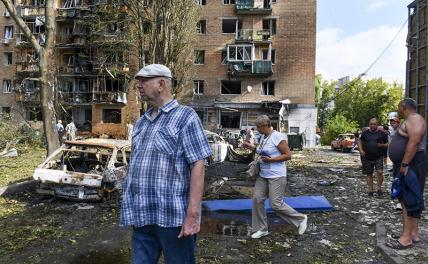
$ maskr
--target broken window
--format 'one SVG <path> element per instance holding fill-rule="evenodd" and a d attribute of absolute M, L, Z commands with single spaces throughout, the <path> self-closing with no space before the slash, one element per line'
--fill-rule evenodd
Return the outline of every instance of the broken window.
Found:
<path fill-rule="evenodd" d="M 4 34 L 4 38 L 7 39 L 12 39 L 13 37 L 13 26 L 5 26 Z"/>
<path fill-rule="evenodd" d="M 31 3 L 32 6 L 43 6 L 45 4 L 45 0 L 32 0 Z"/>
<path fill-rule="evenodd" d="M 193 89 L 195 95 L 202 95 L 204 92 L 204 81 L 202 80 L 194 80 Z"/>
<path fill-rule="evenodd" d="M 221 53 L 221 64 L 227 64 L 227 50 L 222 50 Z"/>
<path fill-rule="evenodd" d="M 242 28 L 242 22 L 237 19 L 223 19 L 222 22 L 222 33 L 236 33 L 237 31 L 238 30 Z"/>
<path fill-rule="evenodd" d="M 26 120 L 33 121 L 38 121 L 42 120 L 42 116 L 41 109 L 39 107 L 35 107 L 33 108 L 29 108 L 26 113 Z"/>
<path fill-rule="evenodd" d="M 228 61 L 250 61 L 252 57 L 251 55 L 252 53 L 252 46 L 250 45 L 229 45 L 228 48 Z"/>
<path fill-rule="evenodd" d="M 223 4 L 226 5 L 230 5 L 235 4 L 235 0 L 223 0 Z"/>
<path fill-rule="evenodd" d="M 121 109 L 103 109 L 103 122 L 106 123 L 121 123 Z"/>
<path fill-rule="evenodd" d="M 241 120 L 241 112 L 228 112 L 222 111 L 221 114 L 221 119 L 220 124 L 221 124 L 223 128 L 234 128 L 238 129 L 240 128 Z"/>
<path fill-rule="evenodd" d="M 4 64 L 5 66 L 12 65 L 13 61 L 12 60 L 12 53 L 10 52 L 5 52 L 4 55 Z"/>
<path fill-rule="evenodd" d="M 75 64 L 75 58 L 74 54 L 64 54 L 63 57 L 63 64 L 69 66 L 74 66 Z"/>
<path fill-rule="evenodd" d="M 272 64 L 275 64 L 275 51 L 273 48 L 271 51 L 271 58 Z"/>
<path fill-rule="evenodd" d="M 228 81 L 224 80 L 222 81 L 221 82 L 221 94 L 241 94 L 241 82 L 239 81 Z"/>
<path fill-rule="evenodd" d="M 203 50 L 195 50 L 194 54 L 195 58 L 194 63 L 197 64 L 204 64 L 205 55 L 205 51 Z"/>
<path fill-rule="evenodd" d="M 196 0 L 196 3 L 199 5 L 206 5 L 206 0 Z"/>
<path fill-rule="evenodd" d="M 7 79 L 6 79 L 4 80 L 3 81 L 3 93 L 11 93 L 12 91 L 12 81 Z"/>
<path fill-rule="evenodd" d="M 107 79 L 106 80 L 106 85 L 105 90 L 108 91 L 117 91 L 121 90 L 120 87 L 119 80 L 117 79 L 113 79 L 109 78 Z"/>
<path fill-rule="evenodd" d="M 271 0 L 263 0 L 263 8 L 268 9 L 272 8 L 271 7 Z"/>
<path fill-rule="evenodd" d="M 276 19 L 263 19 L 263 30 L 267 30 L 271 32 L 270 33 L 271 35 L 275 35 L 276 33 Z"/>
<path fill-rule="evenodd" d="M 197 33 L 200 34 L 205 34 L 206 30 L 206 20 L 200 20 L 199 22 L 198 20 L 197 27 Z"/>
<path fill-rule="evenodd" d="M 275 86 L 275 81 L 264 81 L 262 84 L 262 95 L 276 95 L 274 94 Z"/>

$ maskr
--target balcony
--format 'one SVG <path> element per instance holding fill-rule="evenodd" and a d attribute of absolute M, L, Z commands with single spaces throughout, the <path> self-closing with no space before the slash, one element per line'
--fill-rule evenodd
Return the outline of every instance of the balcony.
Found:
<path fill-rule="evenodd" d="M 23 74 L 28 73 L 26 74 L 34 73 L 38 73 L 39 71 L 39 67 L 36 62 L 18 61 L 16 63 L 16 71 L 19 75 L 19 73 Z"/>
<path fill-rule="evenodd" d="M 272 75 L 273 71 L 272 70 L 272 61 L 268 60 L 254 60 L 250 61 L 231 61 L 227 64 L 229 64 L 229 70 L 228 72 L 230 76 L 239 77 L 266 77 Z"/>
<path fill-rule="evenodd" d="M 16 34 L 16 45 L 19 46 L 31 45 L 31 42 L 25 37 L 23 33 L 20 33 Z M 45 33 L 33 33 L 33 35 L 38 41 L 40 45 L 44 45 L 45 43 L 46 37 Z"/>
<path fill-rule="evenodd" d="M 62 20 L 79 17 L 80 18 L 89 16 L 93 13 L 92 12 L 89 8 L 90 7 L 82 6 L 74 6 L 76 7 L 64 8 L 59 8 L 58 11 L 57 20 Z"/>
<path fill-rule="evenodd" d="M 127 104 L 127 93 L 122 91 L 94 91 L 93 94 L 93 102 L 96 103 L 114 103 Z"/>
<path fill-rule="evenodd" d="M 18 6 L 17 9 L 18 15 L 22 17 L 30 17 L 45 16 L 45 8 L 41 6 Z"/>
<path fill-rule="evenodd" d="M 67 34 L 57 34 L 56 39 L 56 45 L 59 47 L 67 47 L 82 46 L 86 44 L 86 37 L 84 36 L 75 35 Z"/>
<path fill-rule="evenodd" d="M 271 42 L 271 32 L 268 30 L 261 30 L 245 29 L 241 29 L 237 31 L 235 41 L 240 43 L 244 42 L 248 43 L 261 42 Z"/>
<path fill-rule="evenodd" d="M 74 105 L 89 104 L 93 103 L 92 102 L 92 92 L 79 92 L 81 91 L 69 92 L 59 91 L 59 97 L 62 103 Z"/>
<path fill-rule="evenodd" d="M 248 14 L 251 15 L 265 15 L 273 13 L 272 12 L 271 0 L 236 0 L 236 13 L 242 15 Z"/>

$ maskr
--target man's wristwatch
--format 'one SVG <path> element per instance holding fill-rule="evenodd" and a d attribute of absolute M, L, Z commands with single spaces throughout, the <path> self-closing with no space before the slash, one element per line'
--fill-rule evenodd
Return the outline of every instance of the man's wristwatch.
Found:
<path fill-rule="evenodd" d="M 401 167 L 407 167 L 410 165 L 407 163 L 401 163 Z"/>

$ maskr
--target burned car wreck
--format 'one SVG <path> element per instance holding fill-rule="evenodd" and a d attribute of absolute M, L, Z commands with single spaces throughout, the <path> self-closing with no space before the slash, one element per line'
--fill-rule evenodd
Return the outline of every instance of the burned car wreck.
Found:
<path fill-rule="evenodd" d="M 37 192 L 41 194 L 70 199 L 75 200 L 85 200 L 98 201 L 110 196 L 110 194 L 116 191 L 120 191 L 127 169 L 131 147 L 131 142 L 124 140 L 102 139 L 93 138 L 91 139 L 72 141 L 68 141 L 43 161 L 34 171 L 33 177 L 38 183 Z"/>

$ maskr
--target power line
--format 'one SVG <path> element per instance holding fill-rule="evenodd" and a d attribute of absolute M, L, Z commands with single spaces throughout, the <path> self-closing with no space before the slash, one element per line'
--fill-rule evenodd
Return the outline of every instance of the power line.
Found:
<path fill-rule="evenodd" d="M 362 77 L 366 75 L 369 70 L 373 67 L 384 54 L 389 48 L 397 38 L 404 27 L 407 23 L 408 21 L 408 17 L 403 24 L 393 38 L 389 43 L 382 51 L 378 56 L 363 73 L 359 74 L 357 78 L 353 79 L 350 83 L 344 85 L 345 86 L 346 85 L 346 87 L 342 90 L 341 90 L 332 97 L 327 103 L 335 99 L 350 88 L 355 83 L 359 81 Z"/>

